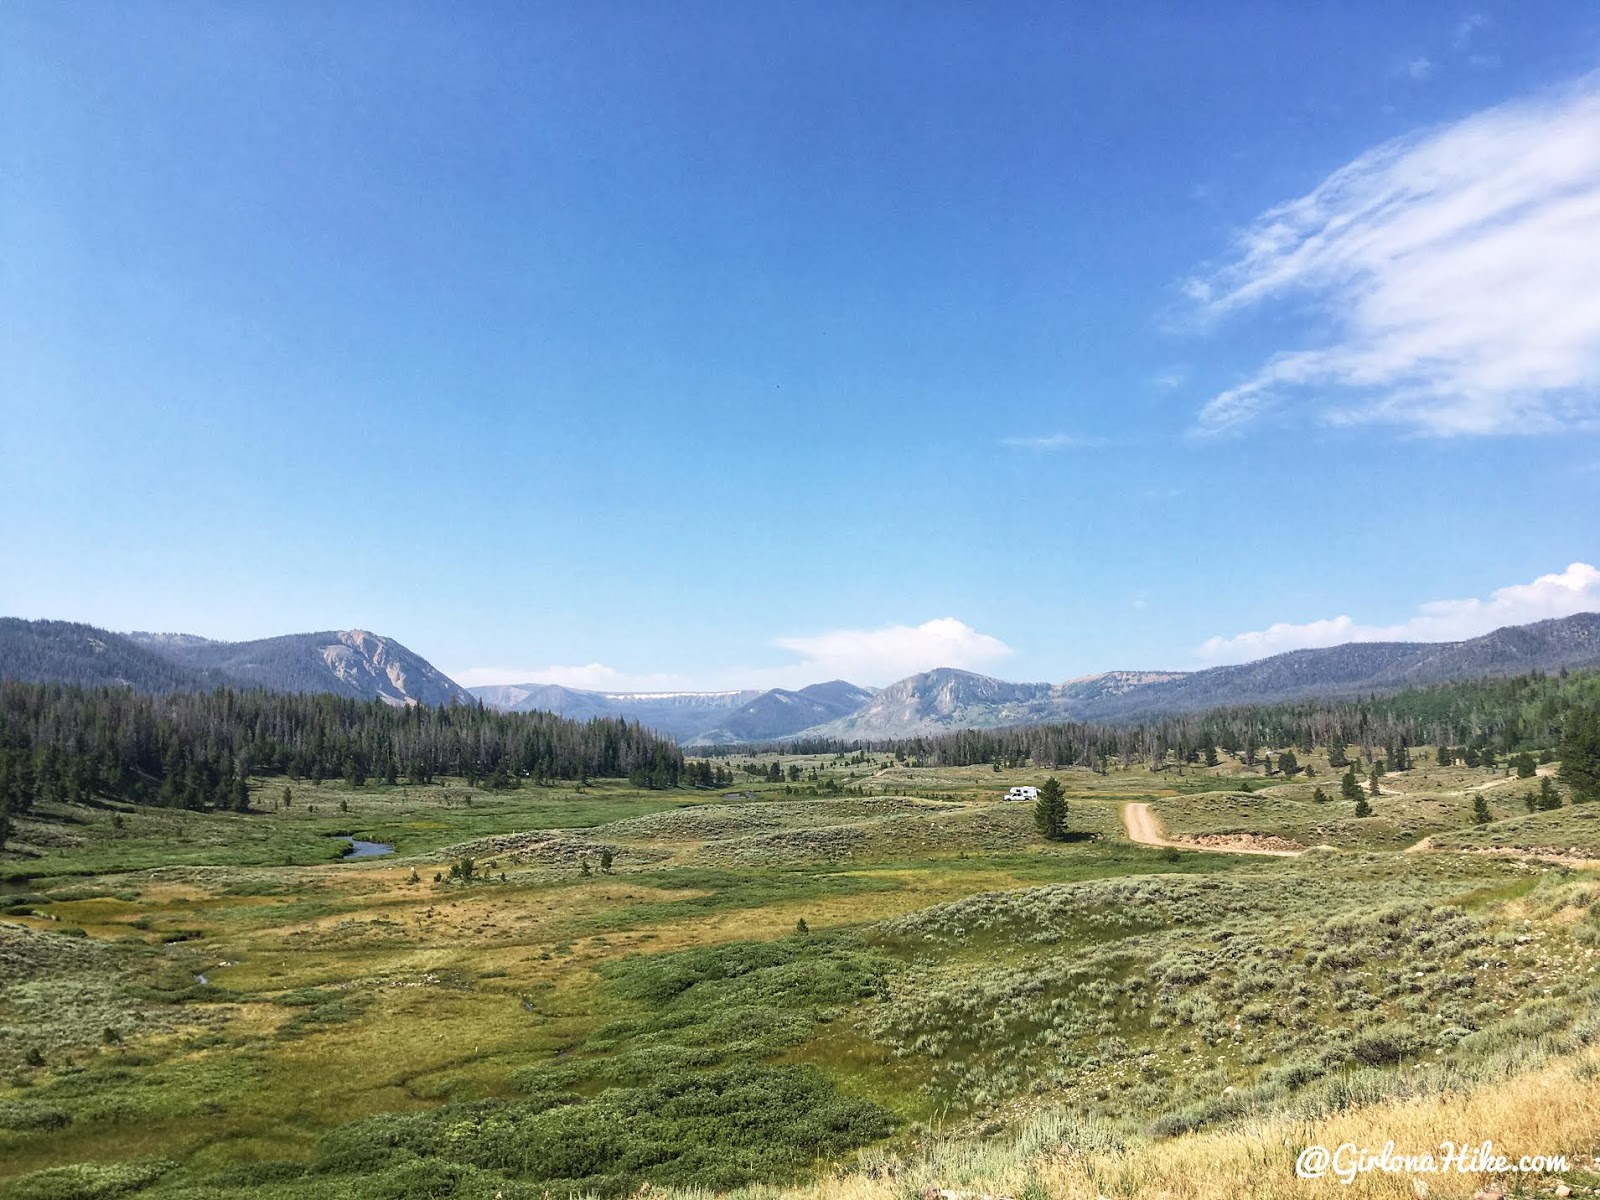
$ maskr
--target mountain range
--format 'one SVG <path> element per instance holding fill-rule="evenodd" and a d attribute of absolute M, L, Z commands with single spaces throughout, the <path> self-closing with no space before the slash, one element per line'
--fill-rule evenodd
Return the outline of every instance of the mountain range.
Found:
<path fill-rule="evenodd" d="M 837 680 L 801 688 L 704 692 L 597 692 L 539 683 L 462 688 L 400 642 L 362 630 L 330 631 L 229 643 L 184 634 L 116 633 L 76 623 L 0 618 L 0 678 L 133 688 L 157 692 L 234 686 L 297 692 L 326 692 L 396 704 L 480 703 L 504 711 L 548 711 L 571 718 L 622 717 L 668 735 L 689 747 L 813 738 L 883 739 L 1061 720 L 1120 722 L 1231 706 L 1351 697 L 1473 677 L 1600 666 L 1600 614 L 1588 613 L 1495 630 L 1478 638 L 1440 643 L 1361 643 L 1294 651 L 1251 662 L 1187 672 L 1114 671 L 1060 683 L 1013 683 L 953 668 L 937 668 L 877 689 Z"/>
<path fill-rule="evenodd" d="M 876 694 L 876 690 L 837 680 L 792 691 L 783 689 L 706 692 L 595 692 L 548 684 L 494 685 L 468 689 L 487 706 L 508 711 L 551 711 L 574 719 L 608 716 L 637 720 L 688 745 L 716 745 L 778 740 L 855 712 Z"/>
<path fill-rule="evenodd" d="M 223 686 L 293 692 L 323 692 L 363 699 L 380 699 L 393 705 L 473 703 L 471 696 L 431 664 L 395 640 L 359 630 L 296 634 L 244 642 L 221 642 L 192 635 L 137 632 L 120 634 L 77 623 L 0 618 L 0 677 L 37 682 L 64 682 L 87 687 L 117 685 L 153 692 L 208 689 Z"/>
<path fill-rule="evenodd" d="M 885 739 L 1061 720 L 1117 722 L 1251 704 L 1267 704 L 1315 698 L 1337 699 L 1480 676 L 1600 666 L 1600 614 L 1587 613 L 1496 630 L 1478 638 L 1442 643 L 1357 643 L 1288 652 L 1253 662 L 1185 672 L 1114 671 L 1059 683 L 1013 683 L 953 668 L 941 668 L 908 677 L 878 691 L 837 682 L 798 691 L 654 694 L 599 693 L 530 684 L 515 688 L 470 688 L 490 707 L 547 708 L 561 715 L 620 715 L 641 720 L 691 746 L 804 738 Z M 804 726 L 799 722 L 830 705 L 841 710 Z M 525 698 L 507 705 L 513 693 Z"/>

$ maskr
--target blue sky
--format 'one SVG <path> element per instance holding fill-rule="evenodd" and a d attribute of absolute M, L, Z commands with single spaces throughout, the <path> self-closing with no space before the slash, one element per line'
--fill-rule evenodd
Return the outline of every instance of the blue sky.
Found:
<path fill-rule="evenodd" d="M 0 14 L 0 502 L 0 612 L 231 638 L 357 625 L 397 637 L 467 683 L 543 678 L 600 687 L 715 687 L 848 677 L 874 685 L 937 664 L 1050 681 L 1113 667 L 1193 667 L 1359 636 L 1451 637 L 1600 604 L 1600 168 L 1600 13 L 1592 4 L 975 6 L 951 4 L 11 5 Z"/>

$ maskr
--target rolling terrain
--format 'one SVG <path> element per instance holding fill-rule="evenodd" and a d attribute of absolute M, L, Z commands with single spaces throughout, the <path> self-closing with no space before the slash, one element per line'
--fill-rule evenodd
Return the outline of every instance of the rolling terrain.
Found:
<path fill-rule="evenodd" d="M 23 820 L 0 877 L 0 1196 L 295 1200 L 439 1194 L 479 1197 L 659 1196 L 893 1200 L 928 1194 L 1032 1197 L 1293 1195 L 1296 1149 L 1323 1136 L 1492 1137 L 1510 1153 L 1564 1153 L 1575 1167 L 1543 1178 L 1582 1197 L 1600 1138 L 1593 1039 L 1600 895 L 1596 874 L 1539 858 L 1555 838 L 1600 851 L 1585 805 L 1531 815 L 1497 769 L 1425 766 L 1389 773 L 1369 819 L 1312 792 L 1336 771 L 1318 749 L 1312 778 L 1275 776 L 1230 754 L 1214 768 L 1058 770 L 1070 803 L 1069 840 L 1041 841 L 1028 806 L 999 800 L 1009 786 L 1043 782 L 1043 769 L 936 768 L 840 756 L 784 756 L 802 783 L 767 783 L 769 762 L 732 757 L 737 790 L 635 789 L 617 779 L 486 791 L 457 779 L 393 786 L 255 778 L 249 813 L 50 801 Z M 1212 839 L 1278 838 L 1303 855 L 1240 854 Z M 394 847 L 391 857 L 340 861 L 344 833 Z M 1483 848 L 1414 850 L 1465 829 Z M 1464 1198 L 1491 1181 L 1477 1177 L 1430 1193 Z M 1490 823 L 1472 824 L 1476 794 L 1489 796 Z"/>

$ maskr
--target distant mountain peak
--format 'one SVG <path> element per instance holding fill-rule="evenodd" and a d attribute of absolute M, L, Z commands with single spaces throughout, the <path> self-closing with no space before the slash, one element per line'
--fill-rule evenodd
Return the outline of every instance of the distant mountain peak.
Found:
<path fill-rule="evenodd" d="M 780 739 L 853 710 L 874 694 L 873 690 L 837 680 L 792 691 L 786 689 L 656 692 L 591 691 L 546 684 L 487 685 L 471 688 L 470 693 L 488 706 L 510 711 L 548 711 L 574 719 L 617 718 L 634 721 L 690 745 L 722 744 Z"/>
<path fill-rule="evenodd" d="M 327 691 L 365 699 L 380 699 L 392 705 L 423 703 L 434 705 L 471 702 L 469 694 L 420 656 L 392 638 L 359 628 L 290 635 L 244 642 L 222 642 L 180 634 L 129 634 L 129 639 L 181 665 L 217 672 L 237 686 L 258 686 L 273 690 L 307 692 Z"/>

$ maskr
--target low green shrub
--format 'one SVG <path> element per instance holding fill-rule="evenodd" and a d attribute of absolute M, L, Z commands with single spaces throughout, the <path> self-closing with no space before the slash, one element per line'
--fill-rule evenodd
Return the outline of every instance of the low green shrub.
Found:
<path fill-rule="evenodd" d="M 66 1110 L 40 1101 L 25 1099 L 0 1100 L 0 1130 L 19 1131 L 35 1131 L 60 1129 L 70 1122 L 71 1116 Z"/>
<path fill-rule="evenodd" d="M 6 1191 L 7 1200 L 108 1200 L 136 1192 L 150 1185 L 172 1168 L 172 1163 L 163 1161 L 136 1163 L 84 1163 L 33 1172 L 10 1182 Z"/>
<path fill-rule="evenodd" d="M 824 1074 L 806 1067 L 741 1064 L 708 1070 L 665 1072 L 644 1086 L 607 1089 L 590 1101 L 570 1093 L 545 1092 L 517 1101 L 482 1101 L 411 1114 L 390 1114 L 347 1126 L 324 1138 L 312 1170 L 321 1175 L 368 1174 L 418 1158 L 443 1165 L 500 1172 L 509 1179 L 545 1184 L 554 1191 L 586 1189 L 606 1196 L 635 1193 L 644 1183 L 723 1189 L 796 1178 L 821 1157 L 839 1155 L 890 1133 L 890 1116 L 875 1104 L 837 1094 Z"/>

